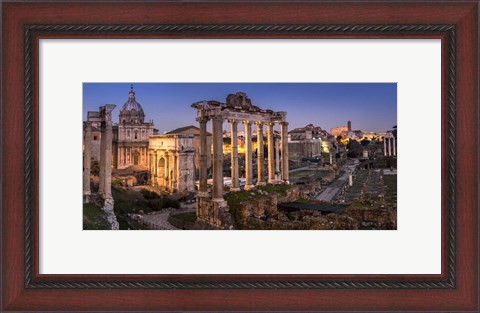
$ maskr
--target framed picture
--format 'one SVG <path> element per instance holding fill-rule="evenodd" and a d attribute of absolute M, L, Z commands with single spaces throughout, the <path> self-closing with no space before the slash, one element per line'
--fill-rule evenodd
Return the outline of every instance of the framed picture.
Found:
<path fill-rule="evenodd" d="M 316 2 L 259 2 L 86 2 L 9 2 L 3 4 L 2 93 L 2 309 L 9 311 L 103 311 L 230 311 L 366 311 L 478 311 L 478 3 Z"/>

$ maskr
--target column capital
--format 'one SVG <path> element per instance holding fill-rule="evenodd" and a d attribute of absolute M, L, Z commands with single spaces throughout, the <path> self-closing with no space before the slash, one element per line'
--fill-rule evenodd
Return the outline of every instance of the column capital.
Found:
<path fill-rule="evenodd" d="M 261 127 L 265 124 L 263 123 L 265 122 L 258 121 L 254 122 L 255 124 L 256 125 Z"/>
<path fill-rule="evenodd" d="M 265 124 L 268 126 L 274 126 L 275 124 L 275 122 L 266 122 Z"/>
<path fill-rule="evenodd" d="M 252 122 L 248 120 L 244 120 L 243 119 L 242 124 L 247 125 L 251 125 L 252 123 Z"/>
<path fill-rule="evenodd" d="M 238 124 L 238 121 L 234 119 L 228 119 L 228 123 L 233 124 Z"/>
<path fill-rule="evenodd" d="M 283 121 L 279 123 L 281 124 L 279 125 L 288 126 L 289 124 L 289 123 L 285 121 Z"/>

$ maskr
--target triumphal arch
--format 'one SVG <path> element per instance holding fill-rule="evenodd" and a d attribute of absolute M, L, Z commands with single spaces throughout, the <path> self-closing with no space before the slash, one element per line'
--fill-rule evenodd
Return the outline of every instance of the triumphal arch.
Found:
<path fill-rule="evenodd" d="M 157 187 L 163 190 L 173 193 L 188 191 L 193 192 L 195 188 L 195 157 L 194 136 L 187 134 L 166 134 L 162 135 L 154 135 L 149 137 L 149 168 L 151 175 L 150 180 L 153 187 Z"/>
<path fill-rule="evenodd" d="M 286 112 L 277 112 L 262 109 L 254 105 L 244 92 L 228 95 L 225 103 L 214 101 L 202 101 L 192 104 L 193 108 L 197 109 L 197 119 L 200 130 L 200 156 L 199 189 L 197 196 L 197 219 L 217 227 L 222 227 L 222 217 L 227 206 L 226 202 L 223 197 L 224 186 L 223 171 L 223 122 L 228 120 L 231 130 L 231 141 L 232 145 L 231 154 L 231 191 L 240 191 L 239 178 L 237 135 L 238 124 L 243 124 L 245 141 L 245 190 L 256 188 L 253 184 L 252 124 L 257 128 L 257 147 L 263 147 L 263 126 L 267 127 L 267 167 L 268 175 L 266 180 L 264 174 L 264 153 L 262 148 L 257 150 L 257 185 L 289 183 L 288 170 L 288 124 L 286 120 Z M 208 192 L 207 185 L 207 151 L 206 145 L 207 135 L 207 122 L 212 120 L 213 172 L 213 185 L 211 198 Z M 280 136 L 281 166 L 280 177 L 275 177 L 274 132 L 273 128 L 277 122 L 280 126 Z"/>

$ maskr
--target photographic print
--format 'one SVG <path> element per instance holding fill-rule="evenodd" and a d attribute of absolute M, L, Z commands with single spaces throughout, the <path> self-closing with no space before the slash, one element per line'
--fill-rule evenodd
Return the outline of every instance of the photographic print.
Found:
<path fill-rule="evenodd" d="M 393 83 L 131 83 L 83 83 L 83 230 L 371 230 L 396 230 L 397 223 L 397 85 Z"/>

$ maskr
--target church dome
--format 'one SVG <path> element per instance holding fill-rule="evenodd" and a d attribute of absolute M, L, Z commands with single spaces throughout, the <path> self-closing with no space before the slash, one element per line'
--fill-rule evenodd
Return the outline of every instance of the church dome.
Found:
<path fill-rule="evenodd" d="M 142 106 L 136 101 L 135 97 L 135 93 L 133 90 L 133 84 L 129 93 L 128 99 L 123 105 L 120 111 L 119 122 L 122 123 L 144 123 L 144 112 Z"/>

